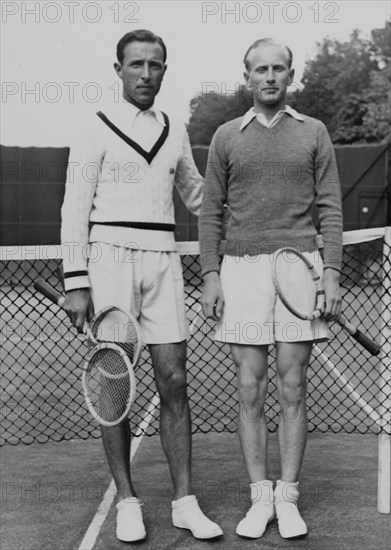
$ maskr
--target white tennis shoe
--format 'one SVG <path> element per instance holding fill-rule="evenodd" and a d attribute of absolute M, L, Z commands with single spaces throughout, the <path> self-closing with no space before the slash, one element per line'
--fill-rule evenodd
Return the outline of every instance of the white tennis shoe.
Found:
<path fill-rule="evenodd" d="M 281 481 L 277 481 L 277 485 L 274 493 L 275 497 L 274 503 L 278 522 L 279 531 L 282 538 L 287 539 L 302 537 L 308 533 L 307 526 L 300 514 L 297 505 L 299 494 L 298 487 L 298 483 L 286 483 Z"/>
<path fill-rule="evenodd" d="M 201 510 L 194 495 L 189 495 L 172 502 L 172 521 L 174 526 L 180 528 L 189 529 L 194 537 L 198 539 L 211 539 L 221 536 L 223 533 L 222 529 L 218 525 L 207 518 Z"/>
<path fill-rule="evenodd" d="M 269 522 L 273 520 L 275 516 L 274 508 L 273 504 L 258 502 L 254 502 L 244 518 L 239 523 L 237 526 L 236 533 L 240 536 L 248 538 L 260 538 L 264 533 Z"/>
<path fill-rule="evenodd" d="M 141 504 L 138 498 L 134 497 L 128 497 L 119 502 L 116 506 L 117 510 L 117 514 L 116 535 L 119 540 L 126 542 L 133 542 L 145 539 L 146 535 L 146 532 L 142 516 Z"/>
<path fill-rule="evenodd" d="M 273 485 L 272 481 L 268 480 L 262 480 L 260 481 L 250 483 L 250 488 L 252 505 L 245 517 L 241 520 L 237 526 L 236 533 L 240 536 L 248 538 L 260 538 L 264 533 L 269 522 L 273 520 L 275 516 L 274 506 Z"/>

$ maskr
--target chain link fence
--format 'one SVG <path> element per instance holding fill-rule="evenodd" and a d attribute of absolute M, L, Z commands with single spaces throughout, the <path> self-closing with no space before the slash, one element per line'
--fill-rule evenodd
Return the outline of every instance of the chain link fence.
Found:
<path fill-rule="evenodd" d="M 33 281 L 42 277 L 62 292 L 59 273 L 61 261 L 58 247 L 2 247 L 1 252 L 1 392 L 0 403 L 1 429 L 0 445 L 67 440 L 74 438 L 101 437 L 99 428 L 86 409 L 81 387 L 81 368 L 87 348 L 83 337 L 76 334 L 64 312 L 34 291 Z M 381 356 L 372 357 L 337 325 L 331 325 L 332 338 L 328 343 L 315 345 L 308 375 L 308 409 L 309 431 L 356 433 L 388 433 L 389 383 Z M 188 391 L 192 414 L 193 432 L 225 431 L 234 432 L 237 428 L 237 409 L 235 370 L 227 345 L 213 342 L 213 323 L 203 319 L 199 302 L 202 283 L 198 253 L 194 253 L 195 243 L 181 243 L 188 315 L 192 335 L 188 345 Z M 346 233 L 344 237 L 346 244 L 354 241 L 353 235 L 360 234 L 361 241 L 344 246 L 342 282 L 344 314 L 377 341 L 387 346 L 383 336 L 391 331 L 389 310 L 391 278 L 390 249 L 384 243 L 384 228 L 374 235 L 374 230 Z M 135 431 L 143 419 L 156 392 L 149 354 L 145 348 L 137 369 L 138 395 L 131 414 L 131 423 Z M 275 380 L 275 352 L 271 345 L 269 387 L 265 411 L 270 432 L 277 430 L 280 411 Z M 145 430 L 146 436 L 158 433 L 158 413 Z"/>

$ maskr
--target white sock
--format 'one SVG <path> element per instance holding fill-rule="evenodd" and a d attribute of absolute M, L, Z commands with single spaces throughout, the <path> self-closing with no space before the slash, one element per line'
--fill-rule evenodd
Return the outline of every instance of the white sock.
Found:
<path fill-rule="evenodd" d="M 281 480 L 278 480 L 277 483 L 274 495 L 275 495 L 275 504 L 278 505 L 279 503 L 288 502 L 296 504 L 298 500 L 299 494 L 298 487 L 300 482 L 285 482 Z"/>
<path fill-rule="evenodd" d="M 273 504 L 273 482 L 268 480 L 263 480 L 256 482 L 250 483 L 251 499 L 253 504 L 260 502 L 264 504 Z"/>

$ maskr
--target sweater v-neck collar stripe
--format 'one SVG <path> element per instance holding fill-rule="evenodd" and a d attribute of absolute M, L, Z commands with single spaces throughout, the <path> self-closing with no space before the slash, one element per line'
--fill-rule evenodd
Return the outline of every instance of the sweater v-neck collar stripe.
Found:
<path fill-rule="evenodd" d="M 150 165 L 153 160 L 165 142 L 168 136 L 169 130 L 169 120 L 167 115 L 162 111 L 163 118 L 164 116 L 165 125 L 158 139 L 152 148 L 149 152 L 145 151 L 138 143 L 130 138 L 125 134 L 104 115 L 104 113 L 98 110 L 97 114 L 106 125 L 123 140 L 146 160 Z"/>
<path fill-rule="evenodd" d="M 263 124 L 255 117 L 250 122 L 242 131 L 245 131 L 249 126 L 255 127 L 257 131 L 262 131 L 268 134 L 274 134 L 280 131 L 281 128 L 286 124 L 288 119 L 293 117 L 285 116 L 281 118 L 271 127 L 268 127 Z"/>

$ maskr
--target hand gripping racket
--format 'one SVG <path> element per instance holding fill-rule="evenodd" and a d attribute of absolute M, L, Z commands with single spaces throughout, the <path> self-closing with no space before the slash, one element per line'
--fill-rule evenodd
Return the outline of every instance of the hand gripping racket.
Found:
<path fill-rule="evenodd" d="M 275 253 L 273 265 L 273 277 L 277 293 L 281 301 L 292 314 L 303 320 L 313 320 L 320 317 L 325 312 L 325 294 L 319 274 L 311 261 L 295 248 L 283 247 Z M 373 355 L 378 355 L 380 351 L 379 345 L 363 333 L 342 314 L 335 321 L 351 336 Z M 291 255 L 296 256 L 293 260 Z"/>
<path fill-rule="evenodd" d="M 112 306 L 101 310 L 95 314 L 91 322 L 85 322 L 83 330 L 91 342 L 92 346 L 84 362 L 82 373 L 82 386 L 86 404 L 93 417 L 101 424 L 107 426 L 114 426 L 121 422 L 128 416 L 136 394 L 136 382 L 134 371 L 142 348 L 138 323 L 131 315 L 116 307 Z M 34 288 L 62 308 L 64 304 L 65 297 L 54 289 L 51 285 L 44 281 L 35 281 Z"/>

